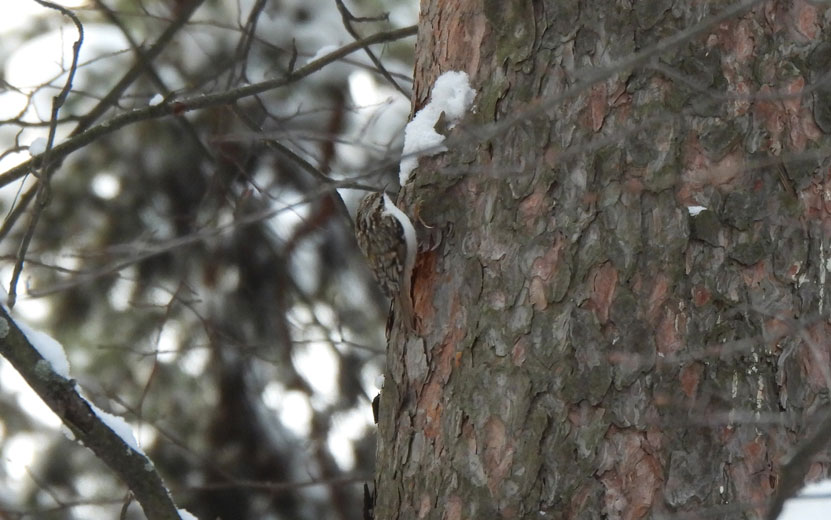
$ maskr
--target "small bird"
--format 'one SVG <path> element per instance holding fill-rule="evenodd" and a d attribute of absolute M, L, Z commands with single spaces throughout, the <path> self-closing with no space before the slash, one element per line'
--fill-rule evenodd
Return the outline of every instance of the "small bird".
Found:
<path fill-rule="evenodd" d="M 358 244 L 382 290 L 392 303 L 399 299 L 403 319 L 410 330 L 414 330 L 414 315 L 411 296 L 411 281 L 417 248 L 416 230 L 408 216 L 395 205 L 387 194 L 374 192 L 366 195 L 359 204 L 356 216 L 356 235 Z"/>

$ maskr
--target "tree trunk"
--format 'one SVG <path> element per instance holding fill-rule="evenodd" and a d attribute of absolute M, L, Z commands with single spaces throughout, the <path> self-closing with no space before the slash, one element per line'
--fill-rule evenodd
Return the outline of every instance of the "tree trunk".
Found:
<path fill-rule="evenodd" d="M 455 2 L 421 1 L 414 108 L 423 107 L 436 76 L 449 69 L 466 71 L 477 94 L 474 111 L 449 135 L 448 152 L 422 161 L 398 203 L 442 235 L 439 243 L 419 254 L 412 294 L 420 324 L 415 335 L 396 323 L 389 345 L 387 375 L 380 401 L 376 519 L 639 518 L 681 512 L 732 518 L 761 518 L 781 481 L 783 464 L 824 415 L 831 386 L 828 336 L 829 206 L 825 152 L 831 130 L 831 90 L 819 84 L 831 66 L 827 10 L 803 1 L 746 3 L 740 9 L 725 2 L 487 1 Z M 827 474 L 827 449 L 795 475 L 796 483 Z"/>

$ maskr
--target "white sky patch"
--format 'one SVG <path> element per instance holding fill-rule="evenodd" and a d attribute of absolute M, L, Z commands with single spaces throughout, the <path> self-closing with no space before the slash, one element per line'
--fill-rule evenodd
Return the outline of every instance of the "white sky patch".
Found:
<path fill-rule="evenodd" d="M 313 57 L 309 59 L 307 63 L 313 62 L 318 59 L 335 51 L 339 48 L 337 45 L 325 45 L 316 52 Z"/>
<path fill-rule="evenodd" d="M 53 371 L 64 378 L 69 378 L 69 363 L 62 345 L 56 340 L 44 332 L 34 329 L 22 322 L 16 321 L 16 325 L 26 337 L 29 342 L 51 366 Z"/>
<path fill-rule="evenodd" d="M 48 300 L 44 298 L 35 298 L 19 297 L 14 309 L 15 314 L 30 322 L 39 322 L 45 320 L 51 312 L 52 307 Z"/>
<path fill-rule="evenodd" d="M 279 397 L 279 417 L 282 424 L 300 438 L 304 438 L 308 437 L 311 427 L 312 410 L 309 401 L 308 397 L 305 393 L 298 391 L 289 391 L 281 393 Z"/>
<path fill-rule="evenodd" d="M 216 227 L 222 227 L 229 226 L 233 225 L 237 217 L 234 213 L 230 208 L 223 208 L 216 212 Z"/>
<path fill-rule="evenodd" d="M 327 445 L 330 452 L 340 468 L 344 471 L 351 471 L 355 465 L 355 456 L 352 442 L 349 438 L 336 434 L 333 428 L 327 440 Z"/>
<path fill-rule="evenodd" d="M 367 71 L 353 68 L 347 76 L 352 107 L 346 132 L 348 136 L 346 140 L 337 144 L 337 151 L 343 169 L 347 172 L 364 169 L 368 163 L 387 159 L 390 155 L 399 153 L 403 144 L 404 129 L 410 116 L 411 104 L 409 96 L 404 96 L 383 79 L 377 79 Z M 401 68 L 401 75 L 395 75 L 396 83 L 408 89 L 411 82 L 406 79 L 413 70 Z M 394 75 L 397 68 L 395 60 L 386 64 Z"/>
<path fill-rule="evenodd" d="M 170 292 L 162 287 L 151 287 L 147 292 L 147 297 L 149 304 L 156 305 L 161 307 L 165 307 L 170 304 L 172 297 Z"/>
<path fill-rule="evenodd" d="M 308 216 L 310 212 L 310 207 L 308 203 L 301 202 L 304 197 L 295 191 L 285 190 L 280 196 L 279 200 L 274 202 L 274 209 L 278 210 L 274 217 L 268 221 L 269 226 L 278 237 L 284 240 L 290 239 L 294 234 L 297 226 L 301 225 Z"/>
<path fill-rule="evenodd" d="M 60 14 L 53 10 L 33 2 L 24 2 L 15 2 L 13 13 L 0 17 L 0 32 L 4 33 L 24 27 L 29 27 L 39 18 L 44 18 L 48 16 L 60 16 Z M 52 2 L 68 8 L 77 8 L 82 6 L 87 3 L 87 0 L 51 0 Z"/>
<path fill-rule="evenodd" d="M 337 398 L 337 379 L 339 367 L 335 355 L 330 346 L 322 342 L 312 341 L 303 346 L 295 348 L 292 355 L 293 363 L 297 370 L 314 389 L 316 399 L 321 399 L 327 403 L 333 403 Z"/>
<path fill-rule="evenodd" d="M 116 311 L 123 312 L 130 308 L 130 296 L 133 294 L 136 284 L 131 278 L 136 275 L 135 269 L 131 267 L 124 270 L 112 286 L 107 296 L 110 304 Z"/>
<path fill-rule="evenodd" d="M 57 254 L 50 256 L 50 260 L 57 266 L 63 269 L 70 270 L 78 270 L 83 268 L 81 257 L 78 253 L 77 249 L 65 245 Z"/>
<path fill-rule="evenodd" d="M 7 362 L 0 362 L 0 387 L 6 393 L 14 395 L 15 399 L 21 410 L 23 410 L 31 417 L 35 419 L 43 425 L 54 428 L 58 428 L 62 423 L 61 421 L 26 382 L 14 368 Z"/>
<path fill-rule="evenodd" d="M 355 447 L 350 439 L 332 434 L 326 442 L 330 452 L 342 471 L 352 471 L 355 467 Z"/>
<path fill-rule="evenodd" d="M 339 84 L 347 80 L 354 67 L 344 62 L 342 58 L 327 65 L 315 73 L 321 83 L 331 83 L 335 82 Z M 327 55 L 340 48 L 340 45 L 334 45 L 328 44 L 319 48 L 317 52 L 305 63 L 308 64 Z M 332 40 L 332 38 L 327 38 L 327 40 Z"/>
<path fill-rule="evenodd" d="M 269 417 L 276 418 L 275 423 L 279 422 L 282 428 L 272 428 L 272 442 L 280 446 L 288 446 L 287 442 L 292 438 L 301 439 L 308 439 L 311 429 L 311 424 L 313 412 L 308 396 L 305 392 L 294 390 L 287 390 L 284 385 L 276 381 L 269 381 L 264 387 L 260 395 L 263 405 L 260 409 Z"/>
<path fill-rule="evenodd" d="M 333 456 L 344 471 L 353 470 L 355 464 L 354 443 L 362 437 L 368 428 L 373 426 L 373 419 L 370 405 L 358 409 L 354 409 L 335 415 L 332 420 L 332 428 L 327 443 Z"/>
<path fill-rule="evenodd" d="M 73 46 L 78 37 L 77 30 L 71 22 L 66 22 L 60 27 L 28 40 L 14 52 L 6 63 L 5 78 L 9 83 L 24 90 L 18 96 L 25 96 L 26 91 L 52 80 L 54 85 L 62 87 L 66 76 L 59 76 L 72 64 Z M 129 53 L 118 52 L 129 49 L 129 45 L 120 31 L 113 25 L 106 24 L 84 23 L 85 38 L 80 50 L 78 75 L 75 84 L 86 84 L 90 76 L 88 70 L 92 68 L 99 70 L 112 70 L 116 65 L 115 61 L 133 60 Z M 35 96 L 36 111 L 42 117 L 48 117 L 54 92 L 50 89 L 45 89 Z M 64 21 L 60 15 L 52 11 L 54 18 Z"/>
<path fill-rule="evenodd" d="M 158 437 L 158 431 L 154 428 L 147 426 L 141 427 L 140 425 L 135 428 L 133 432 L 136 436 L 138 440 L 138 444 L 141 446 L 151 446 L 157 441 Z"/>
<path fill-rule="evenodd" d="M 2 454 L 5 470 L 13 481 L 19 481 L 26 478 L 28 469 L 34 461 L 35 453 L 39 452 L 43 444 L 48 442 L 42 435 L 30 434 L 16 435 L 4 440 L 2 447 Z"/>
<path fill-rule="evenodd" d="M 29 153 L 33 156 L 41 154 L 45 152 L 48 140 L 43 137 L 36 137 L 29 146 Z"/>
<path fill-rule="evenodd" d="M 314 315 L 312 311 L 308 306 L 299 304 L 297 305 L 293 305 L 288 311 L 289 316 L 290 320 L 296 322 L 302 326 L 310 323 L 313 321 Z"/>
<path fill-rule="evenodd" d="M 318 274 L 320 262 L 320 258 L 315 242 L 310 240 L 302 240 L 294 250 L 290 261 L 291 269 L 295 276 L 295 281 L 300 288 L 307 293 L 313 293 L 320 281 Z"/>
<path fill-rule="evenodd" d="M 66 76 L 65 72 L 72 62 L 73 46 L 79 35 L 73 24 L 57 12 L 39 5 L 34 2 L 15 2 L 12 15 L 0 17 L 0 27 L 5 26 L 4 21 L 12 22 L 16 28 L 30 27 L 45 21 L 44 27 L 57 27 L 34 38 L 17 37 L 4 33 L 4 42 L 15 48 L 5 62 L 4 80 L 21 91 L 10 89 L 0 95 L 0 119 L 18 117 L 23 110 L 22 120 L 32 122 L 48 120 L 51 114 L 52 98 L 59 88 L 63 87 Z M 132 60 L 128 45 L 118 28 L 108 24 L 84 23 L 85 36 L 79 58 L 80 65 L 74 84 L 90 84 L 91 70 L 115 70 L 118 63 Z M 25 129 L 19 137 L 21 143 L 32 142 L 32 147 L 27 151 L 9 154 L 0 159 L 0 170 L 4 171 L 23 162 L 45 150 L 45 137 L 49 130 L 45 127 Z M 70 129 L 72 125 L 59 125 L 54 144 L 60 143 Z M 84 4 L 84 1 L 66 1 L 57 3 L 68 5 Z M 100 95 L 106 92 L 107 86 L 102 84 Z M 51 81 L 52 88 L 39 88 Z M 10 136 L 3 131 L 0 138 Z M 91 92 L 90 98 L 95 98 L 97 93 Z M 94 99 L 81 102 L 92 104 Z M 96 78 L 96 84 L 101 84 L 101 80 Z"/>
<path fill-rule="evenodd" d="M 76 487 L 80 496 L 94 496 L 107 482 L 106 476 L 99 472 L 82 472 L 73 479 L 73 483 Z M 88 511 L 85 516 L 79 516 L 81 518 L 103 518 L 106 510 L 94 504 L 90 504 Z M 79 515 L 82 513 L 78 512 Z"/>
<path fill-rule="evenodd" d="M 264 388 L 261 396 L 264 404 L 269 408 L 273 410 L 280 410 L 282 400 L 286 393 L 285 387 L 281 384 L 275 381 L 268 382 Z"/>
<path fill-rule="evenodd" d="M 178 322 L 170 321 L 166 321 L 159 335 L 156 347 L 158 353 L 157 356 L 158 361 L 166 364 L 176 362 L 179 348 L 181 333 L 181 329 Z"/>
<path fill-rule="evenodd" d="M 353 70 L 348 77 L 350 97 L 354 105 L 348 128 L 349 140 L 338 144 L 337 150 L 343 166 L 347 171 L 364 169 L 367 163 L 386 158 L 400 150 L 403 143 L 403 134 L 410 112 L 410 99 L 394 89 L 387 83 L 377 81 L 370 73 L 364 70 Z M 409 82 L 397 77 L 397 83 L 406 86 Z"/>
<path fill-rule="evenodd" d="M 94 518 L 106 518 L 113 513 L 105 506 L 94 504 L 82 504 L 73 505 L 72 512 L 76 518 L 85 518 L 89 519 Z M 90 489 L 90 485 L 84 486 L 85 490 Z M 82 492 L 80 485 L 79 487 L 79 492 Z M 91 484 L 88 479 L 87 480 L 87 484 Z"/>
<path fill-rule="evenodd" d="M 118 177 L 108 172 L 101 172 L 93 178 L 91 186 L 94 194 L 101 199 L 110 200 L 118 196 L 121 190 L 121 182 Z"/>
<path fill-rule="evenodd" d="M 203 374 L 210 358 L 210 354 L 208 348 L 192 348 L 183 353 L 177 365 L 182 372 L 191 376 L 196 377 Z"/>
<path fill-rule="evenodd" d="M 28 40 L 13 54 L 7 63 L 6 70 L 7 80 L 15 86 L 25 88 L 34 87 L 52 79 L 66 70 L 72 61 L 74 43 L 79 36 L 73 23 L 69 22 L 60 27 Z M 85 37 L 80 51 L 79 65 L 101 56 L 128 48 L 127 42 L 115 26 L 104 24 L 84 24 Z"/>
<path fill-rule="evenodd" d="M 410 25 L 416 24 L 418 21 L 420 2 L 403 2 L 388 6 L 389 10 L 389 22 L 391 27 L 404 27 Z"/>
<path fill-rule="evenodd" d="M 148 104 L 151 106 L 159 105 L 160 104 L 164 101 L 164 97 L 161 93 L 157 93 L 150 99 Z"/>
<path fill-rule="evenodd" d="M 86 400 L 94 412 L 101 420 L 109 428 L 125 442 L 129 446 L 135 451 L 144 454 L 138 444 L 132 428 L 123 418 L 104 411 L 94 405 L 91 401 Z"/>
<path fill-rule="evenodd" d="M 37 15 L 42 13 L 46 8 L 34 2 L 19 2 L 15 7 L 13 17 L 10 12 L 5 16 L 0 17 L 0 31 L 5 33 L 15 29 L 19 29 L 25 23 L 29 23 L 34 20 Z"/>
<path fill-rule="evenodd" d="M 28 151 L 22 151 L 18 152 L 11 152 L 0 158 L 0 170 L 5 171 L 8 169 L 18 165 L 30 159 L 31 157 Z M 17 114 L 16 110 L 13 115 L 7 115 L 4 118 L 4 112 L 3 108 L 8 106 L 4 98 L 4 94 L 0 94 L 0 118 L 4 119 L 6 118 L 13 117 Z M 12 186 L 17 186 L 17 184 L 13 184 Z M 2 133 L 0 136 L 5 137 Z"/>
<path fill-rule="evenodd" d="M 216 291 L 221 292 L 230 292 L 234 290 L 239 286 L 240 276 L 239 267 L 235 265 L 229 265 L 224 268 L 217 281 Z"/>
<path fill-rule="evenodd" d="M 443 112 L 448 128 L 453 128 L 470 108 L 477 93 L 470 87 L 468 75 L 464 72 L 458 71 L 448 71 L 439 76 L 433 87 L 430 102 L 419 111 L 405 129 L 405 138 L 399 175 L 400 186 L 404 186 L 409 179 L 412 172 L 417 166 L 419 156 L 430 155 L 435 155 L 447 150 L 441 144 L 446 137 L 436 132 L 434 128 Z"/>
<path fill-rule="evenodd" d="M 831 507 L 831 480 L 824 480 L 822 481 L 809 484 L 802 488 L 798 495 L 798 498 L 792 498 L 786 501 L 782 513 L 781 512 L 777 520 L 818 520 L 828 518 L 828 512 Z"/>
<path fill-rule="evenodd" d="M 332 331 L 337 331 L 337 316 L 333 308 L 329 305 L 322 303 L 318 303 L 314 305 L 314 314 L 317 321 L 324 327 Z"/>
<path fill-rule="evenodd" d="M 358 106 L 362 106 L 375 104 L 383 101 L 386 96 L 382 97 L 379 89 L 376 83 L 368 71 L 359 70 L 350 74 L 348 81 L 350 96 Z"/>
<path fill-rule="evenodd" d="M 271 43 L 277 45 L 285 45 L 291 48 L 293 39 L 298 50 L 305 51 L 321 48 L 325 45 L 335 43 L 339 41 L 352 41 L 343 26 L 343 20 L 332 0 L 282 0 L 279 4 L 279 8 L 274 4 L 272 9 L 266 8 L 264 12 L 266 16 L 262 17 L 258 24 L 258 30 L 263 34 L 270 35 Z M 314 13 L 314 17 L 308 20 L 299 20 L 292 16 L 287 16 L 283 13 L 295 13 L 302 9 Z M 229 5 L 235 2 L 224 2 Z"/>
<path fill-rule="evenodd" d="M 696 216 L 700 214 L 702 212 L 708 209 L 707 207 L 701 206 L 688 206 L 687 209 L 690 216 Z"/>

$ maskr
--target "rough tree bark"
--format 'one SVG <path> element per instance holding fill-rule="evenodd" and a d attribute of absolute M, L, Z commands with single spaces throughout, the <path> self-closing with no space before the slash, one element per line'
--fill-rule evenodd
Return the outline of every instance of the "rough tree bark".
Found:
<path fill-rule="evenodd" d="M 419 256 L 413 292 L 420 333 L 408 336 L 399 323 L 392 333 L 380 410 L 376 518 L 644 518 L 692 511 L 704 517 L 758 518 L 764 515 L 788 457 L 826 414 L 829 393 L 828 296 L 828 149 L 831 126 L 831 90 L 825 86 L 831 55 L 828 9 L 806 2 L 724 2 L 490 1 L 446 2 L 423 0 L 417 49 L 415 110 L 426 103 L 433 80 L 444 70 L 466 70 L 477 93 L 475 113 L 452 132 L 450 152 L 422 161 L 401 199 L 411 214 L 442 231 L 442 242 Z M 827 474 L 826 450 L 796 480 Z M 687 207 L 707 207 L 694 217 Z"/>

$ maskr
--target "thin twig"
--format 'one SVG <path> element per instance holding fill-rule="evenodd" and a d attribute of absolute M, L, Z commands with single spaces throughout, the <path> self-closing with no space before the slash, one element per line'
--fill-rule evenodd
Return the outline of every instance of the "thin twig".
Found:
<path fill-rule="evenodd" d="M 73 279 L 54 285 L 48 289 L 40 290 L 30 290 L 27 295 L 33 298 L 42 297 L 88 283 L 104 277 L 113 275 L 130 266 L 165 253 L 220 236 L 231 231 L 269 219 L 285 211 L 292 211 L 317 198 L 328 194 L 336 189 L 341 188 L 369 191 L 378 191 L 375 187 L 357 183 L 351 179 L 323 185 L 309 193 L 299 201 L 280 208 L 269 208 L 248 214 L 229 223 L 154 244 L 143 243 L 130 248 L 140 250 L 129 258 L 113 262 L 99 269 L 83 272 Z M 108 249 L 109 254 L 117 254 L 121 248 L 113 248 Z"/>
<path fill-rule="evenodd" d="M 135 64 L 107 94 L 96 105 L 91 111 L 78 120 L 78 124 L 70 134 L 70 138 L 83 134 L 94 122 L 112 106 L 116 104 L 125 90 L 138 78 L 152 60 L 161 53 L 172 40 L 174 35 L 186 24 L 195 10 L 202 4 L 205 0 L 193 0 L 181 12 L 179 16 L 160 36 L 147 52 L 139 53 Z M 11 225 L 34 198 L 35 193 L 40 188 L 36 186 L 32 188 L 31 196 L 22 198 L 19 202 L 20 206 L 15 210 L 18 214 L 14 219 L 8 218 L 3 227 L 5 234 L 10 231 Z M 37 161 L 27 161 L 28 167 L 22 170 L 17 179 L 41 167 L 45 160 L 44 154 L 37 156 Z M 45 6 L 55 8 L 63 12 L 67 9 L 42 0 L 35 0 Z M 52 153 L 51 157 L 59 163 L 69 154 L 61 153 Z M 13 288 L 9 292 L 10 296 L 14 295 Z M 50 125 L 57 120 L 53 117 Z M 205 149 L 197 137 L 197 142 Z"/>
<path fill-rule="evenodd" d="M 41 154 L 42 159 L 36 197 L 37 203 L 32 212 L 30 220 L 19 247 L 9 287 L 7 303 L 10 309 L 14 306 L 17 294 L 16 289 L 24 264 L 26 253 L 33 237 L 38 222 L 50 198 L 49 189 L 49 182 L 55 167 L 51 161 L 51 152 L 53 148 L 60 110 L 72 89 L 73 82 L 78 66 L 80 50 L 84 39 L 84 30 L 80 19 L 71 11 L 61 6 L 45 0 L 34 0 L 44 7 L 56 10 L 72 20 L 78 32 L 78 38 L 73 45 L 72 60 L 64 86 L 58 94 L 53 98 L 49 130 L 45 151 Z"/>
<path fill-rule="evenodd" d="M 267 490 L 272 492 L 289 491 L 310 487 L 322 485 L 339 485 L 357 483 L 363 482 L 371 479 L 370 475 L 360 475 L 350 476 L 346 475 L 301 482 L 277 482 L 242 480 L 234 480 L 229 482 L 209 483 L 194 486 L 190 489 L 201 490 L 213 490 L 243 488 Z"/>
<path fill-rule="evenodd" d="M 115 105 L 121 97 L 123 93 L 142 73 L 145 69 L 167 46 L 173 40 L 173 36 L 187 23 L 195 10 L 202 4 L 205 0 L 191 0 L 181 11 L 178 18 L 166 28 L 153 45 L 144 53 L 138 55 L 135 64 L 127 72 L 100 101 L 93 109 L 84 116 L 69 136 L 76 136 L 86 131 L 102 115 L 111 107 Z"/>
<path fill-rule="evenodd" d="M 173 93 L 158 73 L 149 54 L 136 41 L 128 29 L 108 6 L 101 0 L 96 0 L 96 6 L 102 11 L 109 21 L 119 29 L 127 41 L 136 57 L 136 63 L 141 65 L 144 72 L 165 99 L 169 98 Z M 202 141 L 192 123 L 186 118 L 178 118 L 177 121 L 194 144 L 199 149 L 201 156 L 209 159 L 215 163 L 216 159 L 212 152 Z"/>
<path fill-rule="evenodd" d="M 242 35 L 237 45 L 235 54 L 234 65 L 239 64 L 239 79 L 247 82 L 247 76 L 246 71 L 248 60 L 253 43 L 255 40 L 255 34 L 258 21 L 266 5 L 266 0 L 257 0 L 250 12 L 242 31 Z M 232 70 L 228 77 L 227 88 L 230 88 L 235 78 L 235 75 Z"/>
<path fill-rule="evenodd" d="M 378 18 L 356 18 L 348 9 L 345 5 L 342 0 L 336 0 L 336 4 L 342 18 L 343 24 L 348 33 L 357 41 L 362 39 L 352 25 L 352 21 L 364 21 L 375 20 Z M 363 49 L 367 55 L 383 76 L 393 87 L 405 96 L 409 100 L 412 95 L 397 83 L 390 73 L 384 66 L 380 60 L 372 51 L 368 46 Z"/>
<path fill-rule="evenodd" d="M 30 188 L 21 196 L 15 200 L 8 214 L 0 227 L 0 243 L 6 238 L 16 222 L 26 211 L 30 202 L 34 199 L 38 189 L 37 185 L 28 187 Z M 22 191 L 23 186 L 19 187 Z"/>
<path fill-rule="evenodd" d="M 322 69 L 328 65 L 366 46 L 416 35 L 416 25 L 376 34 L 362 40 L 350 43 L 299 68 L 286 76 L 244 86 L 228 91 L 194 97 L 147 107 L 127 112 L 90 128 L 82 133 L 66 140 L 53 148 L 52 152 L 54 159 L 63 158 L 97 140 L 133 123 L 166 117 L 173 115 L 178 116 L 188 112 L 214 106 L 226 105 L 235 101 L 292 84 Z M 15 181 L 41 166 L 43 159 L 42 153 L 0 174 L 0 187 Z"/>

